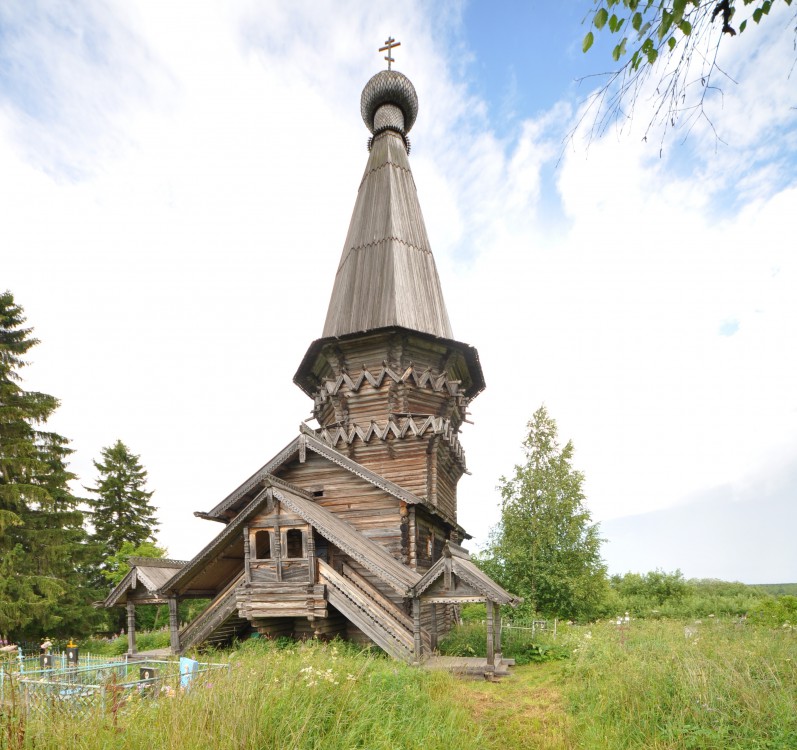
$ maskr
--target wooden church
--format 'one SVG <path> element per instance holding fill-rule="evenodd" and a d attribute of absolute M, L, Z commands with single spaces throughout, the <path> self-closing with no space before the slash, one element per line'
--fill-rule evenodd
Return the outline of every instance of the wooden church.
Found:
<path fill-rule="evenodd" d="M 218 643 L 255 632 L 268 636 L 339 637 L 373 643 L 397 659 L 420 664 L 433 654 L 439 638 L 451 628 L 461 602 L 487 602 L 488 670 L 500 664 L 500 606 L 518 601 L 476 567 L 460 544 L 470 536 L 457 522 L 457 483 L 467 467 L 459 435 L 469 404 L 486 386 L 476 348 L 454 339 L 410 167 L 408 134 L 418 114 L 417 94 L 409 78 L 391 68 L 393 39 L 387 41 L 388 67 L 370 78 L 361 95 L 361 115 L 371 133 L 369 153 L 335 280 L 322 337 L 310 344 L 293 380 L 313 401 L 318 430 L 306 426 L 278 453 L 210 510 L 194 514 L 222 526 L 220 533 L 190 561 L 132 559 L 132 570 L 105 600 L 105 606 L 127 606 L 130 647 L 133 652 L 136 603 L 169 603 L 173 652 L 178 653 L 206 642 Z M 188 597 L 211 597 L 211 604 L 182 630 L 178 629 L 177 602 Z"/>

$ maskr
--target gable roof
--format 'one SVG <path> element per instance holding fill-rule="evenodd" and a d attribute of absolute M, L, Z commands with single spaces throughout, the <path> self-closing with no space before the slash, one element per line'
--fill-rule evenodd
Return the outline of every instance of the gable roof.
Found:
<path fill-rule="evenodd" d="M 225 512 L 243 506 L 248 495 L 261 486 L 264 480 L 295 457 L 308 449 L 402 501 L 412 505 L 420 505 L 459 531 L 462 536 L 470 537 L 456 521 L 441 511 L 429 501 L 414 494 L 349 458 L 316 436 L 315 432 L 302 423 L 300 427 L 300 434 L 281 451 L 212 509 L 206 513 L 194 512 L 195 516 L 211 520 L 226 522 Z"/>
<path fill-rule="evenodd" d="M 163 590 L 177 591 L 187 585 L 211 560 L 220 555 L 236 540 L 246 524 L 267 503 L 277 501 L 301 517 L 324 537 L 402 595 L 408 595 L 409 590 L 420 580 L 420 575 L 394 558 L 384 547 L 361 534 L 356 528 L 316 503 L 310 494 L 271 475 L 266 475 L 260 480 L 262 488 L 255 498 L 227 525 L 225 529 L 164 585 Z"/>
<path fill-rule="evenodd" d="M 137 587 L 138 583 L 143 584 L 147 597 L 158 600 L 160 588 L 188 563 L 178 560 L 135 557 L 129 557 L 131 569 L 125 576 L 111 591 L 103 602 L 103 606 L 112 607 L 127 600 L 128 595 Z"/>
<path fill-rule="evenodd" d="M 417 597 L 432 586 L 441 576 L 454 574 L 477 591 L 486 599 L 499 604 L 508 604 L 514 607 L 522 601 L 505 590 L 482 571 L 472 562 L 466 550 L 458 545 L 447 541 L 444 547 L 443 556 L 434 564 L 413 588 L 412 595 Z"/>
<path fill-rule="evenodd" d="M 223 553 L 230 544 L 237 540 L 245 525 L 266 503 L 270 498 L 268 491 L 270 486 L 264 481 L 265 486 L 259 492 L 229 524 L 190 561 L 168 581 L 163 586 L 164 590 L 178 592 L 182 588 L 213 559 Z"/>
<path fill-rule="evenodd" d="M 310 524 L 324 537 L 386 583 L 390 585 L 400 594 L 405 596 L 409 594 L 410 589 L 420 581 L 421 577 L 417 572 L 397 560 L 381 545 L 367 538 L 353 526 L 314 501 L 310 495 L 277 480 L 271 480 L 275 497 Z"/>

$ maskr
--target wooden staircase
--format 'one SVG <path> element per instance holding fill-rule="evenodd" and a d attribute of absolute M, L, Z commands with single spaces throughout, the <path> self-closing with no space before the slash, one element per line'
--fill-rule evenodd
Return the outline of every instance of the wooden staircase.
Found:
<path fill-rule="evenodd" d="M 243 572 L 238 577 L 234 579 L 214 598 L 206 609 L 180 632 L 180 651 L 183 652 L 190 648 L 204 644 L 220 645 L 228 642 L 250 627 L 249 620 L 239 617 L 236 597 L 238 590 L 244 583 L 245 578 Z"/>
<path fill-rule="evenodd" d="M 319 582 L 327 586 L 327 601 L 355 625 L 375 643 L 393 657 L 409 663 L 416 662 L 412 619 L 362 576 L 345 563 L 340 574 L 322 560 L 317 560 Z M 422 630 L 421 635 L 425 653 L 431 653 L 429 634 Z"/>

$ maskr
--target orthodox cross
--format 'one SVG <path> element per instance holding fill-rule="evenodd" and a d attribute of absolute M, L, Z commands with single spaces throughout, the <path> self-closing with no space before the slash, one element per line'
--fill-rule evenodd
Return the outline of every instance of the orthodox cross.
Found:
<path fill-rule="evenodd" d="M 392 55 L 392 49 L 396 47 L 400 46 L 401 42 L 396 42 L 394 38 L 390 37 L 385 41 L 385 46 L 378 48 L 380 52 L 388 50 L 388 54 L 384 58 L 388 63 L 388 70 L 391 70 L 391 64 L 395 61 Z"/>

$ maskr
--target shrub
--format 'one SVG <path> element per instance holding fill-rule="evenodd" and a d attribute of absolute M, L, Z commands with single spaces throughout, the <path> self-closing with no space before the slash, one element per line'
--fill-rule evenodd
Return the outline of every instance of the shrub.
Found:
<path fill-rule="evenodd" d="M 750 609 L 748 614 L 750 622 L 771 627 L 797 627 L 797 596 L 786 595 L 775 598 L 771 597 L 763 599 Z"/>

